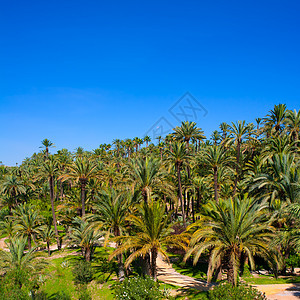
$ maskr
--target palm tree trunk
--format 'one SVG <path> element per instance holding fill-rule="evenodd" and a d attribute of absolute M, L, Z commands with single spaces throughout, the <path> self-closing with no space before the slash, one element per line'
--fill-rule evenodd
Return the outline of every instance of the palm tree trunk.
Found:
<path fill-rule="evenodd" d="M 51 254 L 50 250 L 50 246 L 49 241 L 47 241 L 47 246 L 48 254 L 49 258 Z"/>
<path fill-rule="evenodd" d="M 87 182 L 87 180 L 85 179 L 83 180 L 81 180 L 81 195 L 82 211 L 82 215 L 84 218 L 85 214 L 85 199 L 86 193 L 85 193 L 86 191 L 85 190 Z"/>
<path fill-rule="evenodd" d="M 181 179 L 180 166 L 178 165 L 176 165 L 178 181 L 179 197 L 181 205 L 182 214 L 183 218 L 183 224 L 185 228 L 186 226 L 186 219 L 184 205 L 182 197 L 182 192 Z"/>
<path fill-rule="evenodd" d="M 58 232 L 57 225 L 56 216 L 54 206 L 54 183 L 53 176 L 50 176 L 49 181 L 50 195 L 51 207 L 52 211 L 53 223 L 55 231 L 55 235 L 56 237 L 58 250 L 60 250 L 61 249 L 60 244 Z"/>
<path fill-rule="evenodd" d="M 157 255 L 157 251 L 156 249 L 152 249 L 151 252 L 151 275 L 156 282 L 157 280 L 157 272 L 156 265 Z"/>
<path fill-rule="evenodd" d="M 30 251 L 32 247 L 31 242 L 31 236 L 32 235 L 28 234 L 28 248 Z"/>

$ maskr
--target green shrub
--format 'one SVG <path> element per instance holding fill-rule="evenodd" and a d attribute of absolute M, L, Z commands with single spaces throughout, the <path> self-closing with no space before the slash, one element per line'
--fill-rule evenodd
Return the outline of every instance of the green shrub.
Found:
<path fill-rule="evenodd" d="M 300 255 L 296 254 L 292 254 L 294 255 L 290 255 L 289 258 L 286 259 L 286 265 L 289 267 L 295 268 L 296 267 L 300 267 Z"/>
<path fill-rule="evenodd" d="M 159 284 L 149 277 L 143 277 L 137 276 L 139 277 L 135 277 L 127 278 L 121 283 L 115 286 L 115 291 L 116 299 L 121 300 L 146 300 L 165 299 L 162 292 L 159 289 Z"/>
<path fill-rule="evenodd" d="M 243 276 L 247 278 L 252 276 L 250 270 L 250 268 L 248 264 L 245 264 L 244 267 L 243 272 Z"/>
<path fill-rule="evenodd" d="M 75 265 L 74 266 L 72 271 L 74 278 L 75 285 L 76 284 L 86 284 L 93 280 L 93 270 L 90 262 L 88 262 L 81 260 Z"/>
<path fill-rule="evenodd" d="M 211 300 L 218 300 L 222 299 L 231 300 L 267 300 L 266 296 L 254 288 L 250 286 L 244 285 L 246 284 L 241 284 L 235 287 L 233 286 L 229 283 L 224 283 L 226 284 L 221 284 L 213 288 L 213 289 L 209 291 L 208 298 Z"/>

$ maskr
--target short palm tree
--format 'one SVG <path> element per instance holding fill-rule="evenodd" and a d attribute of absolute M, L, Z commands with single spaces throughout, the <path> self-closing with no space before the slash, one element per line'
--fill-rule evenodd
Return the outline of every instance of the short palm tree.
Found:
<path fill-rule="evenodd" d="M 192 225 L 188 229 L 196 229 L 191 237 L 190 248 L 186 253 L 185 260 L 193 254 L 195 264 L 203 253 L 210 250 L 210 260 L 207 278 L 209 282 L 214 271 L 219 261 L 225 258 L 228 262 L 227 280 L 234 285 L 237 285 L 237 280 L 241 254 L 244 253 L 249 259 L 252 269 L 254 269 L 254 254 L 265 254 L 269 252 L 269 244 L 273 236 L 273 229 L 270 224 L 270 220 L 266 219 L 267 203 L 259 203 L 245 195 L 243 199 L 233 198 L 222 200 L 218 203 L 211 201 L 206 205 L 199 221 Z"/>
<path fill-rule="evenodd" d="M 45 242 L 47 247 L 48 255 L 49 256 L 51 255 L 50 246 L 53 240 L 55 240 L 56 236 L 56 235 L 51 226 L 44 226 L 41 228 L 40 235 L 40 236 L 43 242 Z"/>
<path fill-rule="evenodd" d="M 162 204 L 158 201 L 152 201 L 148 204 L 144 203 L 137 208 L 137 213 L 129 215 L 127 219 L 130 223 L 132 227 L 132 235 L 123 235 L 115 240 L 121 244 L 111 255 L 110 258 L 111 258 L 127 251 L 131 251 L 131 253 L 125 262 L 125 267 L 127 268 L 133 260 L 139 257 L 145 257 L 150 254 L 151 259 L 150 262 L 150 275 L 156 280 L 157 276 L 156 263 L 158 253 L 160 253 L 164 258 L 168 260 L 168 257 L 164 247 L 176 243 L 180 244 L 179 240 L 175 235 L 171 235 L 172 229 L 172 224 L 169 222 L 171 214 L 165 215 L 165 204 Z"/>
<path fill-rule="evenodd" d="M 93 206 L 93 214 L 87 216 L 87 219 L 90 223 L 93 228 L 97 230 L 101 229 L 101 231 L 106 232 L 105 244 L 110 235 L 113 235 L 115 237 L 122 235 L 126 232 L 126 227 L 127 223 L 126 218 L 129 212 L 129 209 L 132 203 L 129 193 L 121 193 L 114 190 L 108 190 L 103 192 L 96 198 L 96 202 Z M 124 280 L 123 258 L 122 253 L 118 255 L 119 271 L 119 280 Z"/>
<path fill-rule="evenodd" d="M 40 233 L 41 227 L 43 220 L 43 219 L 40 215 L 38 210 L 34 206 L 27 204 L 22 204 L 24 205 L 19 205 L 14 211 L 13 209 L 13 214 L 12 219 L 15 223 L 14 229 L 18 236 L 21 236 L 27 239 L 28 243 L 28 247 L 30 251 L 32 247 L 32 239 Z"/>
<path fill-rule="evenodd" d="M 68 245 L 72 245 L 73 246 L 75 245 L 80 247 L 83 256 L 86 261 L 90 261 L 97 245 L 98 240 L 103 236 L 103 234 L 97 230 L 96 230 L 90 226 L 90 224 L 86 221 L 78 217 L 76 217 L 73 222 L 69 235 L 67 236 L 68 240 Z"/>
<path fill-rule="evenodd" d="M 40 253 L 36 252 L 34 248 L 30 250 L 25 252 L 26 242 L 27 244 L 26 238 L 14 238 L 6 242 L 9 251 L 0 250 L 0 262 L 1 270 L 7 272 L 12 271 L 14 275 L 14 280 L 19 286 L 19 288 L 22 288 L 23 281 L 22 280 L 22 276 L 24 276 L 24 272 L 28 276 L 34 275 L 36 273 L 40 272 L 46 265 L 45 261 L 40 259 L 36 260 Z"/>

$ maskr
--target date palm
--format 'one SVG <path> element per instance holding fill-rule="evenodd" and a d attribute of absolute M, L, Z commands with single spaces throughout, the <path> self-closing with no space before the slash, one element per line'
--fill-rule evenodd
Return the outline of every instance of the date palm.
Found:
<path fill-rule="evenodd" d="M 18 277 L 25 273 L 30 276 L 31 276 L 41 271 L 46 265 L 46 261 L 37 258 L 42 255 L 33 248 L 28 251 L 25 251 L 26 243 L 27 242 L 25 238 L 15 238 L 4 242 L 7 244 L 9 251 L 0 250 L 0 263 L 1 269 L 5 272 L 12 271 L 14 275 L 14 279 L 19 288 L 22 288 L 23 283 L 21 278 Z"/>
<path fill-rule="evenodd" d="M 9 175 L 5 175 L 3 179 L 0 183 L 0 189 L 1 193 L 2 193 L 13 200 L 9 206 L 9 210 L 11 210 L 12 206 L 12 202 L 14 202 L 16 206 L 17 204 L 17 198 L 18 196 L 26 193 L 26 188 L 22 180 L 17 176 L 12 174 L 7 174 Z"/>
<path fill-rule="evenodd" d="M 299 139 L 300 125 L 300 110 L 297 112 L 296 110 L 292 111 L 288 110 L 286 113 L 285 123 L 287 126 L 288 131 L 289 129 L 290 134 L 295 142 L 297 142 Z"/>
<path fill-rule="evenodd" d="M 54 189 L 55 179 L 58 175 L 59 170 L 58 161 L 53 157 L 55 156 L 49 156 L 47 160 L 41 165 L 39 169 L 38 178 L 44 178 L 48 181 L 49 187 L 51 205 L 53 224 L 54 227 L 57 244 L 58 249 L 60 249 L 60 243 L 57 226 L 57 222 L 55 209 L 54 200 L 55 202 Z"/>
<path fill-rule="evenodd" d="M 171 165 L 175 167 L 178 183 L 178 196 L 180 201 L 183 220 L 184 227 L 186 227 L 186 217 L 183 200 L 182 195 L 182 183 L 181 172 L 183 165 L 188 163 L 191 158 L 191 156 L 189 153 L 187 148 L 184 143 L 180 142 L 177 142 L 172 144 L 171 149 L 166 149 L 167 160 Z"/>
<path fill-rule="evenodd" d="M 197 126 L 195 122 L 185 121 L 183 121 L 180 127 L 178 126 L 173 129 L 175 138 L 179 141 L 187 143 L 186 144 L 187 148 L 189 147 L 189 142 L 192 141 L 198 141 L 205 139 L 204 132 L 199 128 Z"/>
<path fill-rule="evenodd" d="M 150 275 L 156 280 L 157 276 L 156 263 L 158 253 L 160 253 L 164 258 L 168 260 L 168 256 L 164 247 L 171 244 L 180 243 L 178 239 L 175 235 L 171 235 L 172 231 L 172 225 L 169 221 L 171 214 L 165 215 L 165 205 L 160 203 L 157 201 L 152 201 L 148 204 L 145 203 L 137 208 L 137 213 L 129 215 L 127 219 L 133 228 L 131 235 L 124 235 L 115 239 L 122 244 L 110 255 L 110 258 L 131 250 L 131 253 L 125 262 L 125 267 L 127 268 L 133 260 L 141 256 L 145 257 L 150 254 L 151 259 L 150 262 Z"/>
<path fill-rule="evenodd" d="M 282 131 L 286 115 L 286 105 L 284 104 L 277 104 L 279 105 L 275 105 L 273 110 L 270 110 L 269 114 L 264 118 L 264 123 L 266 127 L 267 133 L 268 134 L 272 134 L 273 132 L 276 136 L 277 135 Z"/>
<path fill-rule="evenodd" d="M 235 145 L 236 149 L 236 175 L 233 192 L 233 195 L 235 195 L 239 178 L 240 169 L 241 151 L 241 147 L 243 139 L 249 136 L 249 126 L 244 122 L 246 121 L 239 121 L 235 123 L 232 122 L 232 124 L 229 128 L 229 130 L 232 136 L 231 141 L 233 141 Z"/>
<path fill-rule="evenodd" d="M 56 237 L 56 235 L 51 226 L 43 226 L 41 229 L 40 235 L 43 242 L 45 242 L 47 247 L 48 255 L 49 256 L 51 255 L 50 246 L 52 242 Z M 57 248 L 60 249 L 60 248 L 61 247 Z M 59 245 L 60 247 L 60 244 Z"/>
<path fill-rule="evenodd" d="M 126 231 L 126 227 L 127 223 L 126 218 L 129 212 L 129 209 L 132 203 L 132 202 L 128 194 L 118 192 L 112 189 L 104 192 L 104 191 L 96 198 L 96 202 L 93 206 L 93 214 L 87 216 L 87 220 L 90 222 L 91 226 L 97 230 L 101 229 L 102 231 L 108 233 L 106 234 L 105 243 L 106 243 L 110 235 L 117 237 L 124 234 Z M 123 280 L 124 278 L 123 257 L 121 252 L 118 256 L 119 272 L 119 280 Z"/>
<path fill-rule="evenodd" d="M 145 143 L 146 141 L 146 146 L 147 148 L 150 141 L 151 143 L 151 139 L 150 136 L 146 135 L 148 136 L 145 136 L 143 140 L 144 140 Z"/>
<path fill-rule="evenodd" d="M 86 184 L 87 186 L 89 180 L 93 178 L 97 177 L 98 173 L 97 169 L 97 165 L 87 158 L 85 157 L 79 157 L 71 164 L 68 167 L 65 174 L 62 175 L 58 178 L 64 181 L 70 179 L 71 179 L 80 184 L 81 192 L 82 215 L 83 216 L 85 215 L 85 211 L 86 189 Z"/>
<path fill-rule="evenodd" d="M 48 158 L 49 154 L 49 148 L 51 147 L 55 147 L 55 146 L 49 139 L 45 139 L 41 142 L 42 144 L 43 145 L 39 148 L 41 148 L 45 147 L 46 158 Z"/>
<path fill-rule="evenodd" d="M 152 192 L 161 191 L 166 194 L 171 196 L 173 189 L 172 185 L 168 181 L 167 176 L 167 172 L 163 168 L 161 162 L 157 159 L 149 156 L 144 159 L 139 157 L 131 161 L 127 171 L 128 182 L 132 185 L 134 191 L 140 191 L 144 201 L 146 204 L 149 200 Z"/>
<path fill-rule="evenodd" d="M 26 238 L 28 242 L 28 247 L 30 251 L 32 247 L 32 239 L 40 233 L 41 227 L 43 220 L 43 219 L 40 215 L 38 210 L 34 206 L 27 204 L 22 204 L 24 205 L 20 205 L 14 210 L 13 211 L 13 216 L 11 217 L 15 224 L 14 228 L 17 235 Z"/>
<path fill-rule="evenodd" d="M 216 202 L 218 202 L 219 198 L 219 189 L 218 174 L 218 170 L 223 167 L 228 165 L 232 162 L 232 158 L 225 149 L 225 148 L 219 145 L 213 145 L 215 146 L 206 147 L 206 148 L 202 153 L 202 158 L 203 162 L 207 168 L 208 168 L 213 172 L 214 184 L 214 197 Z"/>
<path fill-rule="evenodd" d="M 235 286 L 237 283 L 238 272 L 240 265 L 240 257 L 243 252 L 249 259 L 251 267 L 254 270 L 254 256 L 259 254 L 263 255 L 269 253 L 269 244 L 274 236 L 270 221 L 266 217 L 266 213 L 268 206 L 266 202 L 259 203 L 245 195 L 244 199 L 233 198 L 222 200 L 218 203 L 211 201 L 206 205 L 199 221 L 189 227 L 188 230 L 195 230 L 191 238 L 190 245 L 190 249 L 186 252 L 185 260 L 193 254 L 194 265 L 207 250 L 210 252 L 210 261 L 207 278 L 209 282 L 214 271 L 220 260 L 224 260 L 228 261 L 227 280 Z"/>
<path fill-rule="evenodd" d="M 99 238 L 103 237 L 102 233 L 92 228 L 88 222 L 78 217 L 76 217 L 73 222 L 73 224 L 71 228 L 70 227 L 70 232 L 68 236 L 68 245 L 76 245 L 80 247 L 83 256 L 86 261 L 90 261 L 97 245 Z"/>

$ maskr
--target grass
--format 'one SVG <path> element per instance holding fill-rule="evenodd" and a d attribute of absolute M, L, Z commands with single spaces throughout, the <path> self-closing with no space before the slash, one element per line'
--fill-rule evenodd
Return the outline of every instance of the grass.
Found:
<path fill-rule="evenodd" d="M 48 297 L 52 297 L 63 291 L 67 295 L 73 299 L 78 299 L 78 294 L 76 288 L 76 286 L 73 281 L 72 267 L 80 258 L 80 256 L 74 255 L 69 255 L 70 252 L 74 252 L 74 248 L 62 251 L 54 251 L 53 255 L 61 253 L 65 256 L 49 260 L 50 263 L 43 273 L 44 278 L 46 279 L 44 284 L 40 287 L 40 291 L 44 292 Z M 98 271 L 95 275 L 95 279 L 90 283 L 88 285 L 88 289 L 91 293 L 93 299 L 106 300 L 110 300 L 114 299 L 113 291 L 111 290 L 110 286 L 116 282 L 112 278 L 116 275 L 112 272 L 105 272 L 105 273 Z M 99 263 L 103 263 L 101 259 L 107 258 L 112 249 L 108 248 L 98 247 L 95 252 L 95 256 L 92 265 L 96 270 Z"/>
<path fill-rule="evenodd" d="M 258 277 L 251 277 L 243 278 L 247 283 L 252 284 L 260 285 L 269 284 L 281 284 L 296 283 L 300 283 L 300 277 L 298 276 L 288 276 L 283 278 L 279 278 L 277 279 L 270 275 L 261 275 L 257 278 Z"/>

